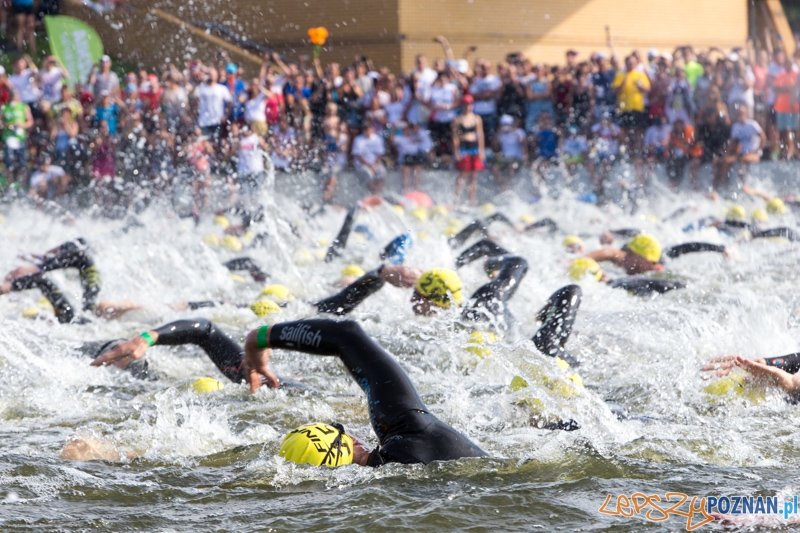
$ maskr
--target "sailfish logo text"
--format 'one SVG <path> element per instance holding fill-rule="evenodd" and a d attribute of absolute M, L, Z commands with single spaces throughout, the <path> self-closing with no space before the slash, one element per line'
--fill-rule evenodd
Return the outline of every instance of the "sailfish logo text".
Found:
<path fill-rule="evenodd" d="M 319 347 L 322 339 L 321 333 L 319 330 L 313 331 L 307 324 L 294 327 L 287 327 L 281 330 L 280 335 L 280 340 L 313 347 Z"/>

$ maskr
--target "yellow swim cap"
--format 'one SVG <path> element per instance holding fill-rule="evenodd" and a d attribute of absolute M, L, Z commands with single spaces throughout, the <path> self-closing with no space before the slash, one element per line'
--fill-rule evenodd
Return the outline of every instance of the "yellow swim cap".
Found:
<path fill-rule="evenodd" d="M 467 342 L 468 346 L 466 348 L 467 351 L 476 355 L 482 358 L 492 354 L 492 352 L 490 348 L 484 345 L 493 343 L 497 341 L 497 338 L 495 334 L 491 332 L 484 332 L 477 331 L 472 332 Z"/>
<path fill-rule="evenodd" d="M 218 235 L 209 233 L 209 234 L 204 235 L 203 240 L 204 243 L 214 246 L 218 246 L 220 245 L 222 241 L 220 237 Z"/>
<path fill-rule="evenodd" d="M 231 225 L 229 220 L 226 217 L 222 216 L 216 216 L 213 220 L 214 225 L 217 225 L 222 227 L 226 229 Z"/>
<path fill-rule="evenodd" d="M 601 281 L 603 274 L 602 268 L 600 266 L 595 260 L 587 257 L 582 257 L 575 260 L 569 268 L 569 273 L 572 278 L 576 280 L 580 280 L 587 274 L 592 275 L 597 281 Z"/>
<path fill-rule="evenodd" d="M 786 213 L 786 207 L 784 202 L 779 198 L 772 198 L 767 204 L 766 208 L 768 213 L 774 215 L 778 215 Z"/>
<path fill-rule="evenodd" d="M 360 267 L 351 263 L 341 270 L 341 275 L 344 276 L 359 278 L 365 275 L 365 271 Z"/>
<path fill-rule="evenodd" d="M 41 310 L 37 308 L 33 307 L 25 309 L 22 313 L 23 318 L 30 318 L 28 319 L 36 318 Z"/>
<path fill-rule="evenodd" d="M 524 214 L 522 215 L 521 215 L 520 219 L 523 223 L 527 225 L 535 223 L 535 219 L 532 215 L 528 214 Z"/>
<path fill-rule="evenodd" d="M 305 248 L 301 248 L 294 253 L 292 257 L 294 263 L 301 266 L 306 266 L 311 264 L 315 262 L 315 257 L 309 250 Z"/>
<path fill-rule="evenodd" d="M 662 249 L 658 240 L 652 235 L 642 233 L 642 234 L 637 235 L 627 243 L 626 248 L 636 254 L 649 261 L 656 263 L 661 259 Z"/>
<path fill-rule="evenodd" d="M 726 219 L 734 221 L 742 222 L 746 221 L 746 211 L 744 207 L 740 205 L 735 205 L 728 209 L 726 215 Z"/>
<path fill-rule="evenodd" d="M 512 379 L 509 387 L 512 392 L 516 392 L 523 389 L 528 387 L 529 383 L 523 378 L 521 376 L 515 375 Z"/>
<path fill-rule="evenodd" d="M 451 226 L 448 227 L 441 231 L 446 236 L 451 237 L 455 235 L 460 231 L 457 227 Z"/>
<path fill-rule="evenodd" d="M 480 206 L 480 210 L 483 215 L 488 217 L 494 215 L 497 211 L 495 205 L 489 202 L 485 203 Z"/>
<path fill-rule="evenodd" d="M 286 286 L 277 284 L 267 286 L 261 291 L 261 295 L 279 304 L 282 304 L 294 300 L 294 297 L 292 296 L 290 291 Z"/>
<path fill-rule="evenodd" d="M 262 318 L 273 314 L 280 313 L 281 309 L 279 305 L 271 300 L 264 298 L 256 301 L 250 305 L 250 309 L 260 318 Z"/>
<path fill-rule="evenodd" d="M 447 269 L 437 269 L 425 271 L 417 281 L 415 288 L 420 294 L 429 300 L 435 305 L 445 308 L 449 308 L 452 304 L 451 297 L 457 304 L 461 302 L 462 297 L 461 293 L 462 283 L 459 277 L 454 271 Z"/>
<path fill-rule="evenodd" d="M 200 378 L 193 382 L 192 386 L 192 390 L 199 394 L 204 394 L 224 389 L 225 385 L 221 382 L 215 379 L 208 377 L 203 377 L 205 378 Z"/>
<path fill-rule="evenodd" d="M 351 464 L 353 460 L 353 439 L 345 433 L 343 428 L 320 423 L 315 423 L 302 426 L 290 432 L 283 440 L 280 447 L 280 456 L 289 461 L 301 464 L 322 465 L 334 467 Z"/>
<path fill-rule="evenodd" d="M 423 223 L 428 223 L 428 213 L 426 209 L 422 207 L 417 207 L 411 211 L 411 215 L 418 220 Z"/>
<path fill-rule="evenodd" d="M 397 204 L 391 206 L 399 215 L 404 215 L 405 213 L 405 209 L 400 205 L 395 205 Z"/>
<path fill-rule="evenodd" d="M 238 274 L 230 274 L 230 276 L 233 281 L 241 283 L 246 282 L 246 279 L 242 276 Z"/>
<path fill-rule="evenodd" d="M 232 235 L 226 235 L 222 241 L 222 245 L 227 249 L 232 251 L 237 252 L 241 251 L 243 247 L 241 240 L 237 237 Z"/>
<path fill-rule="evenodd" d="M 766 390 L 753 383 L 746 382 L 744 374 L 739 373 L 735 373 L 716 380 L 705 386 L 702 391 L 712 396 L 728 396 L 745 397 L 755 403 L 760 403 L 764 401 L 766 397 Z"/>
<path fill-rule="evenodd" d="M 437 205 L 430 209 L 430 216 L 435 219 L 444 218 L 448 215 L 448 210 L 446 206 L 441 205 Z"/>
<path fill-rule="evenodd" d="M 584 243 L 581 238 L 575 235 L 567 235 L 562 242 L 563 247 L 568 247 L 577 245 L 583 247 Z"/>
<path fill-rule="evenodd" d="M 763 222 L 765 223 L 769 221 L 768 213 L 763 209 L 755 209 L 751 215 L 751 220 L 755 222 Z"/>

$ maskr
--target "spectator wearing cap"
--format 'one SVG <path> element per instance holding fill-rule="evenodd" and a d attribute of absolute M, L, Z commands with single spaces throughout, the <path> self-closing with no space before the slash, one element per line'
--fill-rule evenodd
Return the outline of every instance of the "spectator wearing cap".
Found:
<path fill-rule="evenodd" d="M 117 93 L 120 89 L 120 83 L 119 78 L 116 73 L 111 70 L 112 64 L 111 58 L 107 55 L 102 55 L 99 66 L 95 64 L 90 73 L 88 85 L 92 86 L 95 99 L 98 99 L 100 95 L 104 90 L 110 93 Z"/>
<path fill-rule="evenodd" d="M 27 168 L 27 160 L 28 150 L 27 146 L 28 130 L 33 126 L 34 122 L 30 107 L 21 101 L 19 91 L 11 90 L 11 100 L 3 106 L 2 113 L 4 157 L 7 175 L 6 177 L 9 184 L 14 182 L 21 183 Z"/>
<path fill-rule="evenodd" d="M 609 60 L 606 54 L 601 52 L 596 53 L 597 71 L 592 74 L 592 86 L 594 94 L 594 116 L 598 120 L 604 117 L 614 118 L 616 111 L 616 93 L 613 87 L 613 82 L 616 76 L 616 71 L 611 68 Z"/>
<path fill-rule="evenodd" d="M 540 114 L 547 113 L 554 117 L 553 101 L 552 96 L 551 82 L 547 72 L 543 65 L 540 62 L 533 67 L 531 76 L 528 79 L 525 87 L 527 104 L 526 103 L 525 129 L 528 133 L 532 133 L 535 129 Z"/>
<path fill-rule="evenodd" d="M 613 85 L 616 92 L 618 101 L 619 125 L 623 132 L 624 140 L 632 157 L 637 180 L 640 184 L 644 182 L 642 148 L 644 131 L 647 126 L 647 115 L 645 111 L 645 96 L 650 90 L 650 82 L 647 76 L 637 69 L 638 64 L 635 56 L 632 54 L 626 58 L 626 71 L 617 73 Z"/>
<path fill-rule="evenodd" d="M 744 60 L 737 52 L 732 52 L 728 57 L 733 66 L 732 70 L 723 84 L 723 90 L 727 90 L 728 96 L 727 101 L 731 115 L 735 115 L 736 109 L 741 106 L 745 107 L 748 118 L 753 118 L 754 114 L 754 94 L 753 90 L 755 79 L 751 68 L 745 64 Z"/>
<path fill-rule="evenodd" d="M 498 120 L 497 109 L 497 101 L 502 87 L 502 83 L 499 77 L 491 73 L 491 63 L 482 59 L 476 59 L 474 69 L 475 75 L 469 88 L 469 92 L 475 100 L 474 109 L 475 113 L 481 117 L 487 138 L 493 138 L 497 129 Z"/>
<path fill-rule="evenodd" d="M 508 190 L 512 180 L 518 169 L 527 167 L 528 154 L 526 143 L 526 133 L 515 124 L 514 118 L 509 115 L 505 115 L 500 118 L 500 128 L 497 134 L 493 139 L 493 155 L 491 159 L 491 171 L 500 191 Z"/>
<path fill-rule="evenodd" d="M 470 95 L 465 95 L 461 101 L 462 113 L 452 123 L 452 139 L 455 156 L 459 173 L 456 185 L 456 204 L 460 203 L 461 194 L 465 184 L 467 188 L 471 205 L 477 205 L 477 173 L 484 169 L 485 155 L 485 144 L 483 128 L 481 117 L 474 113 L 474 98 Z"/>
<path fill-rule="evenodd" d="M 372 194 L 380 194 L 386 177 L 386 169 L 382 160 L 385 153 L 385 146 L 383 138 L 376 134 L 373 122 L 365 121 L 362 133 L 354 138 L 352 149 L 356 174 L 365 181 Z"/>
<path fill-rule="evenodd" d="M 232 105 L 228 117 L 228 122 L 231 123 L 243 124 L 245 111 L 244 104 L 239 100 L 246 89 L 246 85 L 243 80 L 239 78 L 239 68 L 235 63 L 229 62 L 225 68 L 226 77 L 223 84 L 227 87 L 232 99 Z"/>

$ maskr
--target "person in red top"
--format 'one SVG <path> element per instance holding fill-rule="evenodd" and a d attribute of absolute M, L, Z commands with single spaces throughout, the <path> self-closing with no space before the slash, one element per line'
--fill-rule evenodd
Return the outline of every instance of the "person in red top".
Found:
<path fill-rule="evenodd" d="M 795 149 L 795 132 L 800 121 L 798 102 L 794 94 L 798 74 L 792 60 L 789 56 L 785 56 L 783 71 L 778 75 L 774 82 L 775 101 L 774 106 L 777 127 L 780 135 L 780 144 L 783 157 L 787 159 L 793 157 Z"/>
<path fill-rule="evenodd" d="M 685 167 L 688 161 L 691 185 L 694 190 L 698 190 L 698 171 L 703 153 L 702 146 L 696 141 L 694 128 L 686 124 L 682 119 L 678 119 L 673 124 L 667 143 L 668 155 L 666 163 L 666 168 L 671 190 L 677 190 L 682 180 Z"/>
<path fill-rule="evenodd" d="M 11 99 L 11 89 L 5 69 L 0 65 L 0 106 L 7 104 Z"/>
<path fill-rule="evenodd" d="M 268 75 L 266 82 L 266 86 L 269 91 L 266 97 L 265 103 L 266 107 L 266 116 L 268 125 L 270 130 L 277 127 L 280 122 L 282 114 L 285 114 L 285 104 L 283 94 L 279 91 L 274 91 L 274 76 Z"/>

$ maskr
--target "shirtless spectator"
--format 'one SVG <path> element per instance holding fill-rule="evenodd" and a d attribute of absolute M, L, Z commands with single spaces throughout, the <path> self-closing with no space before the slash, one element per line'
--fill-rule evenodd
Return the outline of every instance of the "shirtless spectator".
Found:
<path fill-rule="evenodd" d="M 192 96 L 196 103 L 197 117 L 197 125 L 201 130 L 202 134 L 213 144 L 217 144 L 220 139 L 222 124 L 228 115 L 232 102 L 231 93 L 225 85 L 217 83 L 218 79 L 217 69 L 209 68 L 206 72 L 205 80 L 195 88 Z"/>

